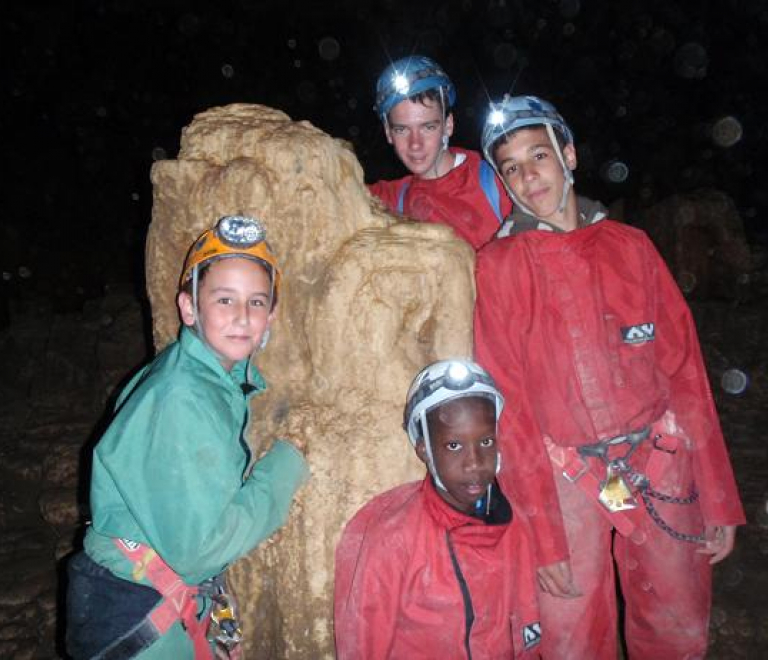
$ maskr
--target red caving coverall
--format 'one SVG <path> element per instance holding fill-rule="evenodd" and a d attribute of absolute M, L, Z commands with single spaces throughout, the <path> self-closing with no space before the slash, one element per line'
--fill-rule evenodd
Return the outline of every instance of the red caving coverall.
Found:
<path fill-rule="evenodd" d="M 377 182 L 369 186 L 369 191 L 382 200 L 391 213 L 397 213 L 402 187 L 408 185 L 403 200 L 403 214 L 421 221 L 450 226 L 457 235 L 472 245 L 477 250 L 489 241 L 499 229 L 500 222 L 482 188 L 480 181 L 481 156 L 477 152 L 451 147 L 452 154 L 465 154 L 466 160 L 442 177 L 435 179 L 421 179 L 410 175 L 397 180 Z M 512 204 L 498 177 L 494 177 L 494 183 L 498 190 L 502 220 L 511 212 Z"/>
<path fill-rule="evenodd" d="M 541 631 L 538 612 L 534 554 L 527 524 L 522 517 L 512 516 L 505 498 L 497 510 L 506 511 L 492 525 L 454 509 L 439 496 L 429 476 L 424 481 L 405 484 L 379 495 L 362 507 L 347 525 L 336 551 L 334 610 L 338 660 L 367 660 L 392 659 L 429 660 L 539 658 Z"/>
<path fill-rule="evenodd" d="M 711 592 L 711 570 L 707 555 L 695 553 L 699 544 L 678 539 L 655 523 L 638 495 L 638 508 L 611 514 L 597 499 L 607 466 L 598 457 L 575 461 L 587 471 L 570 470 L 572 482 L 563 476 L 564 468 L 573 468 L 574 448 L 651 427 L 650 435 L 628 460 L 633 469 L 649 476 L 652 489 L 679 499 L 698 491 L 698 500 L 689 505 L 652 501 L 660 518 L 674 530 L 692 535 L 702 534 L 704 525 L 739 525 L 745 519 L 707 378 L 691 313 L 660 255 L 643 232 L 607 219 L 566 233 L 535 229 L 492 242 L 478 254 L 475 324 L 476 360 L 491 373 L 506 399 L 498 435 L 505 461 L 499 479 L 519 515 L 529 516 L 542 567 L 570 557 L 575 583 L 584 596 L 562 600 L 542 593 L 543 656 L 554 659 L 614 660 L 617 652 L 613 551 L 626 604 L 626 637 L 630 658 L 656 660 L 705 657 Z M 624 455 L 626 444 L 612 448 L 611 459 Z"/>

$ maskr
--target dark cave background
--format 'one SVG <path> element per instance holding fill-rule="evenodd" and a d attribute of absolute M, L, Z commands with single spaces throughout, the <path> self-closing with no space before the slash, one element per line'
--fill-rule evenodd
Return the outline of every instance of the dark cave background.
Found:
<path fill-rule="evenodd" d="M 768 455 L 764 436 L 768 395 L 768 190 L 766 186 L 768 1 L 622 0 L 401 0 L 312 2 L 308 0 L 123 0 L 37 1 L 5 3 L 0 20 L 0 125 L 3 161 L 0 220 L 0 528 L 8 542 L 0 545 L 0 656 L 26 658 L 61 658 L 63 560 L 77 544 L 81 528 L 89 451 L 112 407 L 104 401 L 151 350 L 150 320 L 144 287 L 144 241 L 152 210 L 151 165 L 158 160 L 177 156 L 182 128 L 200 111 L 238 101 L 272 106 L 351 143 L 370 181 L 404 175 L 372 109 L 376 77 L 391 60 L 417 52 L 441 62 L 458 89 L 454 144 L 477 149 L 488 102 L 508 92 L 540 95 L 554 102 L 574 129 L 580 163 L 576 175 L 579 192 L 624 209 L 629 219 L 675 194 L 715 188 L 730 196 L 741 218 L 751 253 L 744 267 L 725 259 L 729 271 L 717 271 L 706 217 L 720 217 L 717 204 L 683 243 L 713 281 L 741 282 L 738 274 L 760 271 L 728 297 L 712 286 L 691 302 L 748 518 L 733 555 L 716 570 L 710 641 L 711 659 L 767 658 Z M 609 165 L 617 161 L 628 167 L 627 180 L 611 181 Z M 727 375 L 743 376 L 746 390 L 727 388 Z"/>
<path fill-rule="evenodd" d="M 537 94 L 553 101 L 575 130 L 580 160 L 577 182 L 581 192 L 609 203 L 622 198 L 627 209 L 646 207 L 674 193 L 714 186 L 734 198 L 752 245 L 767 243 L 766 148 L 768 124 L 762 98 L 767 88 L 765 42 L 768 35 L 768 4 L 760 0 L 721 0 L 717 2 L 558 0 L 331 1 L 86 0 L 79 2 L 32 2 L 4 5 L 0 37 L 4 83 L 0 111 L 4 159 L 1 257 L 2 326 L 9 322 L 9 307 L 31 297 L 47 298 L 56 311 L 74 311 L 116 282 L 131 282 L 139 298 L 143 295 L 143 240 L 151 215 L 150 168 L 154 160 L 176 157 L 182 129 L 198 111 L 235 101 L 270 105 L 352 143 L 369 181 L 403 175 L 372 110 L 375 79 L 390 60 L 415 52 L 431 55 L 445 67 L 458 89 L 454 143 L 476 149 L 488 101 L 509 92 Z M 615 158 L 628 166 L 627 180 L 612 184 L 605 172 Z"/>

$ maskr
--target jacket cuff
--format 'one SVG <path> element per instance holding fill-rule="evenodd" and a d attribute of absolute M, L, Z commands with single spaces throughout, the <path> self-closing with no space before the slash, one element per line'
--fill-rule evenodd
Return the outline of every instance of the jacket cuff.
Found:
<path fill-rule="evenodd" d="M 285 478 L 295 481 L 295 488 L 297 489 L 309 481 L 311 475 L 308 463 L 302 453 L 291 443 L 282 439 L 276 439 L 272 447 L 267 453 L 264 458 L 271 457 L 280 467 L 284 472 Z"/>

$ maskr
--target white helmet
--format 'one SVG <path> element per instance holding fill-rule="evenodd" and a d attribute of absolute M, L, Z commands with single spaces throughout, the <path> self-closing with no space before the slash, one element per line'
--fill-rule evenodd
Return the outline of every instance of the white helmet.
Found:
<path fill-rule="evenodd" d="M 429 461 L 428 467 L 438 487 L 446 490 L 437 473 L 434 463 L 426 418 L 428 412 L 452 400 L 468 397 L 482 397 L 490 399 L 494 404 L 496 421 L 498 422 L 504 405 L 504 399 L 489 374 L 478 364 L 466 359 L 450 359 L 436 362 L 424 368 L 415 378 L 408 391 L 404 415 L 404 427 L 413 446 L 423 439 Z"/>

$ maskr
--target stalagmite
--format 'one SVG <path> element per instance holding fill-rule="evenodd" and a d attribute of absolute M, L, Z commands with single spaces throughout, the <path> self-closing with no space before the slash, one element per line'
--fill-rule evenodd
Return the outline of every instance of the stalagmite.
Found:
<path fill-rule="evenodd" d="M 152 309 L 154 337 L 158 350 L 174 338 L 178 326 L 174 298 L 184 253 L 196 236 L 223 214 L 241 213 L 261 217 L 285 275 L 272 340 L 257 362 L 271 388 L 254 402 L 250 441 L 257 453 L 276 437 L 289 437 L 305 445 L 313 476 L 294 504 L 288 526 L 229 571 L 242 608 L 248 658 L 333 658 L 332 585 L 334 548 L 344 523 L 372 494 L 423 475 L 423 468 L 412 453 L 401 427 L 404 396 L 411 379 L 424 364 L 439 358 L 470 354 L 473 295 L 473 250 L 444 227 L 400 221 L 386 213 L 365 189 L 361 167 L 347 143 L 332 138 L 306 122 L 295 122 L 281 112 L 263 106 L 239 104 L 203 111 L 183 131 L 179 159 L 158 162 L 153 166 L 154 208 L 147 243 L 147 283 Z"/>

